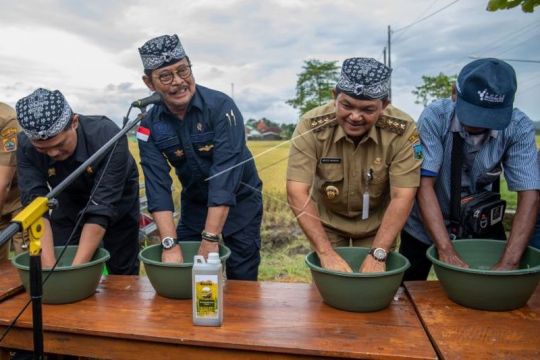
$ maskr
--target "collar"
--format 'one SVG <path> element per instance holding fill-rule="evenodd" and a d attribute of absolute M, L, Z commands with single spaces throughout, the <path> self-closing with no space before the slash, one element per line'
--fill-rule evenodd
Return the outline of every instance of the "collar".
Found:
<path fill-rule="evenodd" d="M 76 131 L 77 139 L 77 143 L 76 148 L 73 155 L 73 159 L 77 161 L 82 163 L 88 159 L 87 146 L 87 145 L 83 128 L 83 125 L 81 121 L 81 116 L 79 115 L 78 127 L 77 127 Z"/>

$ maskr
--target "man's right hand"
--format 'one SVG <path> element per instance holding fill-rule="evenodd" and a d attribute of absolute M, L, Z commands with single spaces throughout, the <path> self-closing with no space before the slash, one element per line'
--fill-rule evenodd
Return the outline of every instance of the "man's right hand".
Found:
<path fill-rule="evenodd" d="M 464 262 L 453 248 L 444 251 L 438 250 L 439 258 L 439 260 L 446 263 L 463 268 L 469 268 L 469 265 Z"/>
<path fill-rule="evenodd" d="M 323 268 L 330 270 L 342 272 L 352 272 L 352 270 L 346 261 L 341 258 L 335 251 L 331 251 L 333 252 L 323 255 L 319 254 L 320 261 Z"/>
<path fill-rule="evenodd" d="M 180 245 L 176 244 L 173 248 L 167 250 L 163 249 L 161 259 L 163 263 L 183 263 L 183 258 L 182 251 Z"/>

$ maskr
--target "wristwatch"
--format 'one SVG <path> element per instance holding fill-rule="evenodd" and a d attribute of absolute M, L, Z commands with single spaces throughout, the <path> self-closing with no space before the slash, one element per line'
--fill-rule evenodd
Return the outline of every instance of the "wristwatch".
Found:
<path fill-rule="evenodd" d="M 207 231 L 203 230 L 201 234 L 202 239 L 205 240 L 212 242 L 219 242 L 222 240 L 222 236 L 221 234 L 217 234 L 211 233 Z"/>
<path fill-rule="evenodd" d="M 370 255 L 376 260 L 381 262 L 385 262 L 387 257 L 387 251 L 382 248 L 371 248 L 369 252 Z"/>
<path fill-rule="evenodd" d="M 163 249 L 167 250 L 172 248 L 176 245 L 177 241 L 175 238 L 171 237 L 165 237 L 161 239 L 161 244 Z"/>

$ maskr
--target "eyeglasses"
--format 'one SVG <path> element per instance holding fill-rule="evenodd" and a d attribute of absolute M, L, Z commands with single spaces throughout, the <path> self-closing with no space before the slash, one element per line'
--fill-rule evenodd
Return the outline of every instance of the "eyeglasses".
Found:
<path fill-rule="evenodd" d="M 185 80 L 191 76 L 191 65 L 186 65 L 188 66 L 183 66 L 179 67 L 176 71 L 168 71 L 160 73 L 158 76 L 159 81 L 164 85 L 168 85 L 172 83 L 174 78 L 174 74 L 178 75 L 181 78 Z"/>

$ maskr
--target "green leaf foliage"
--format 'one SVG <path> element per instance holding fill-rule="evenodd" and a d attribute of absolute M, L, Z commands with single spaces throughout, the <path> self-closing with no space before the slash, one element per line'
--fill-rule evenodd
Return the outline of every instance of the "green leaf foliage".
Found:
<path fill-rule="evenodd" d="M 530 13 L 534 12 L 536 6 L 540 5 L 540 0 L 489 0 L 487 7 L 487 10 L 490 11 L 506 10 L 514 8 L 520 5 L 523 12 Z"/>
<path fill-rule="evenodd" d="M 339 76 L 339 67 L 336 65 L 337 61 L 329 61 L 327 62 L 314 59 L 304 61 L 303 70 L 298 76 L 296 87 L 296 96 L 292 99 L 287 100 L 286 103 L 299 110 L 300 115 L 314 108 L 323 104 L 332 99 L 332 89 L 334 88 Z"/>
<path fill-rule="evenodd" d="M 416 97 L 415 104 L 422 104 L 425 106 L 432 101 L 438 99 L 450 97 L 452 93 L 452 87 L 456 80 L 457 76 L 453 75 L 449 76 L 442 73 L 436 76 L 428 76 L 426 75 L 422 76 L 423 84 L 415 88 L 412 92 Z"/>

